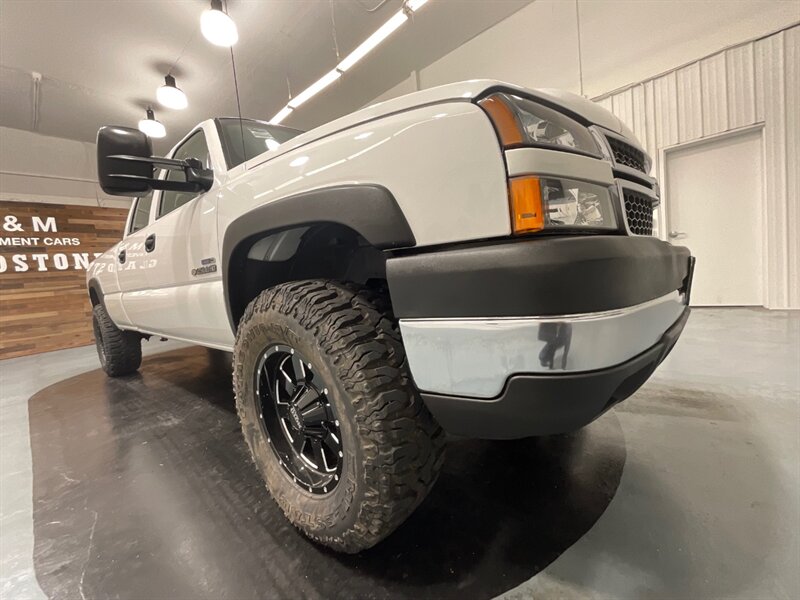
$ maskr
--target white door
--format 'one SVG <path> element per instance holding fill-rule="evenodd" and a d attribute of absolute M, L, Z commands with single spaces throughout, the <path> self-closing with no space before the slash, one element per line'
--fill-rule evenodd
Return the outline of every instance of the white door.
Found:
<path fill-rule="evenodd" d="M 166 191 L 157 192 L 154 198 L 154 221 L 143 231 L 146 235 L 141 242 L 150 266 L 146 271 L 147 288 L 141 292 L 123 295 L 125 310 L 136 326 L 145 331 L 229 350 L 234 342 L 227 314 L 221 276 L 216 211 L 217 191 L 213 188 L 206 193 Z M 171 158 L 197 158 L 207 167 L 212 166 L 205 134 L 202 129 L 198 129 L 177 147 Z M 183 180 L 183 172 L 175 170 L 168 173 L 166 179 Z"/>
<path fill-rule="evenodd" d="M 667 229 L 671 243 L 688 246 L 697 260 L 692 293 L 692 305 L 763 305 L 762 224 L 763 191 L 762 166 L 762 134 L 761 129 L 732 134 L 683 148 L 676 148 L 666 152 L 666 195 Z"/>
<path fill-rule="evenodd" d="M 126 298 L 135 297 L 148 289 L 147 271 L 155 266 L 152 259 L 145 250 L 145 240 L 149 233 L 149 229 L 152 225 L 152 209 L 153 191 L 133 200 L 132 213 L 127 224 L 128 228 L 123 239 L 118 245 L 115 252 L 117 282 L 121 293 L 110 297 L 106 296 L 106 306 L 117 325 L 131 325 L 135 327 L 141 327 L 135 316 L 128 312 L 129 307 L 125 306 Z"/>

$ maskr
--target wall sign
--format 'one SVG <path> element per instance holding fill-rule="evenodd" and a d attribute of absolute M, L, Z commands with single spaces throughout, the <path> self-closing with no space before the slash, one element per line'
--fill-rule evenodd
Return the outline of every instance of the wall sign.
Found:
<path fill-rule="evenodd" d="M 85 285 L 85 272 L 92 260 L 121 239 L 128 210 L 91 206 L 12 202 L 0 202 L 0 359 L 92 343 L 91 310 Z"/>

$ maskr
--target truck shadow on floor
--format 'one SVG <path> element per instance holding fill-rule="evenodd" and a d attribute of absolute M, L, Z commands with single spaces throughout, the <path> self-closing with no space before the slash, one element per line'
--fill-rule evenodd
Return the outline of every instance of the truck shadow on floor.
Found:
<path fill-rule="evenodd" d="M 38 393 L 29 400 L 33 471 L 35 562 L 37 579 L 48 597 L 189 598 L 488 598 L 519 585 L 547 566 L 592 527 L 616 493 L 625 460 L 624 437 L 613 411 L 578 434 L 507 442 L 452 440 L 441 477 L 428 499 L 395 533 L 375 548 L 354 556 L 338 555 L 308 541 L 288 523 L 268 495 L 242 439 L 225 365 L 201 348 L 188 348 L 146 358 L 139 374 L 113 381 L 98 370 L 67 379 Z"/>

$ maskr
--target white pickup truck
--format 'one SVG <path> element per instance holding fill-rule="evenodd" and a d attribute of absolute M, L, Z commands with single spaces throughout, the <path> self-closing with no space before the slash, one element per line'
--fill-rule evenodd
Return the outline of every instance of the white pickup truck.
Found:
<path fill-rule="evenodd" d="M 637 390 L 670 351 L 686 323 L 694 260 L 686 248 L 672 246 L 653 235 L 653 211 L 659 200 L 659 186 L 649 174 L 650 160 L 630 130 L 609 112 L 576 95 L 550 90 L 531 90 L 479 79 L 426 90 L 374 105 L 305 133 L 255 120 L 219 117 L 199 124 L 164 158 L 152 157 L 150 140 L 136 129 L 104 126 L 97 135 L 99 182 L 107 193 L 135 197 L 123 239 L 91 265 L 87 278 L 100 363 L 110 376 L 128 375 L 141 365 L 141 337 L 162 336 L 233 352 L 234 386 L 244 437 L 273 497 L 291 522 L 313 539 L 345 553 L 372 547 L 397 527 L 428 494 L 443 461 L 444 433 L 496 439 L 560 433 L 580 428 Z"/>

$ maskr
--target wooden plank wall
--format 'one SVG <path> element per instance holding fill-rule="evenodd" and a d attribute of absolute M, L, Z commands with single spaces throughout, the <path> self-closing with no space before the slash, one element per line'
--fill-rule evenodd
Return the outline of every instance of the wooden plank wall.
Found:
<path fill-rule="evenodd" d="M 91 308 L 86 289 L 84 259 L 93 260 L 95 253 L 102 253 L 121 239 L 127 215 L 126 209 L 87 206 L 0 201 L 0 359 L 8 358 L 92 344 Z M 53 231 L 53 218 L 57 231 Z"/>

